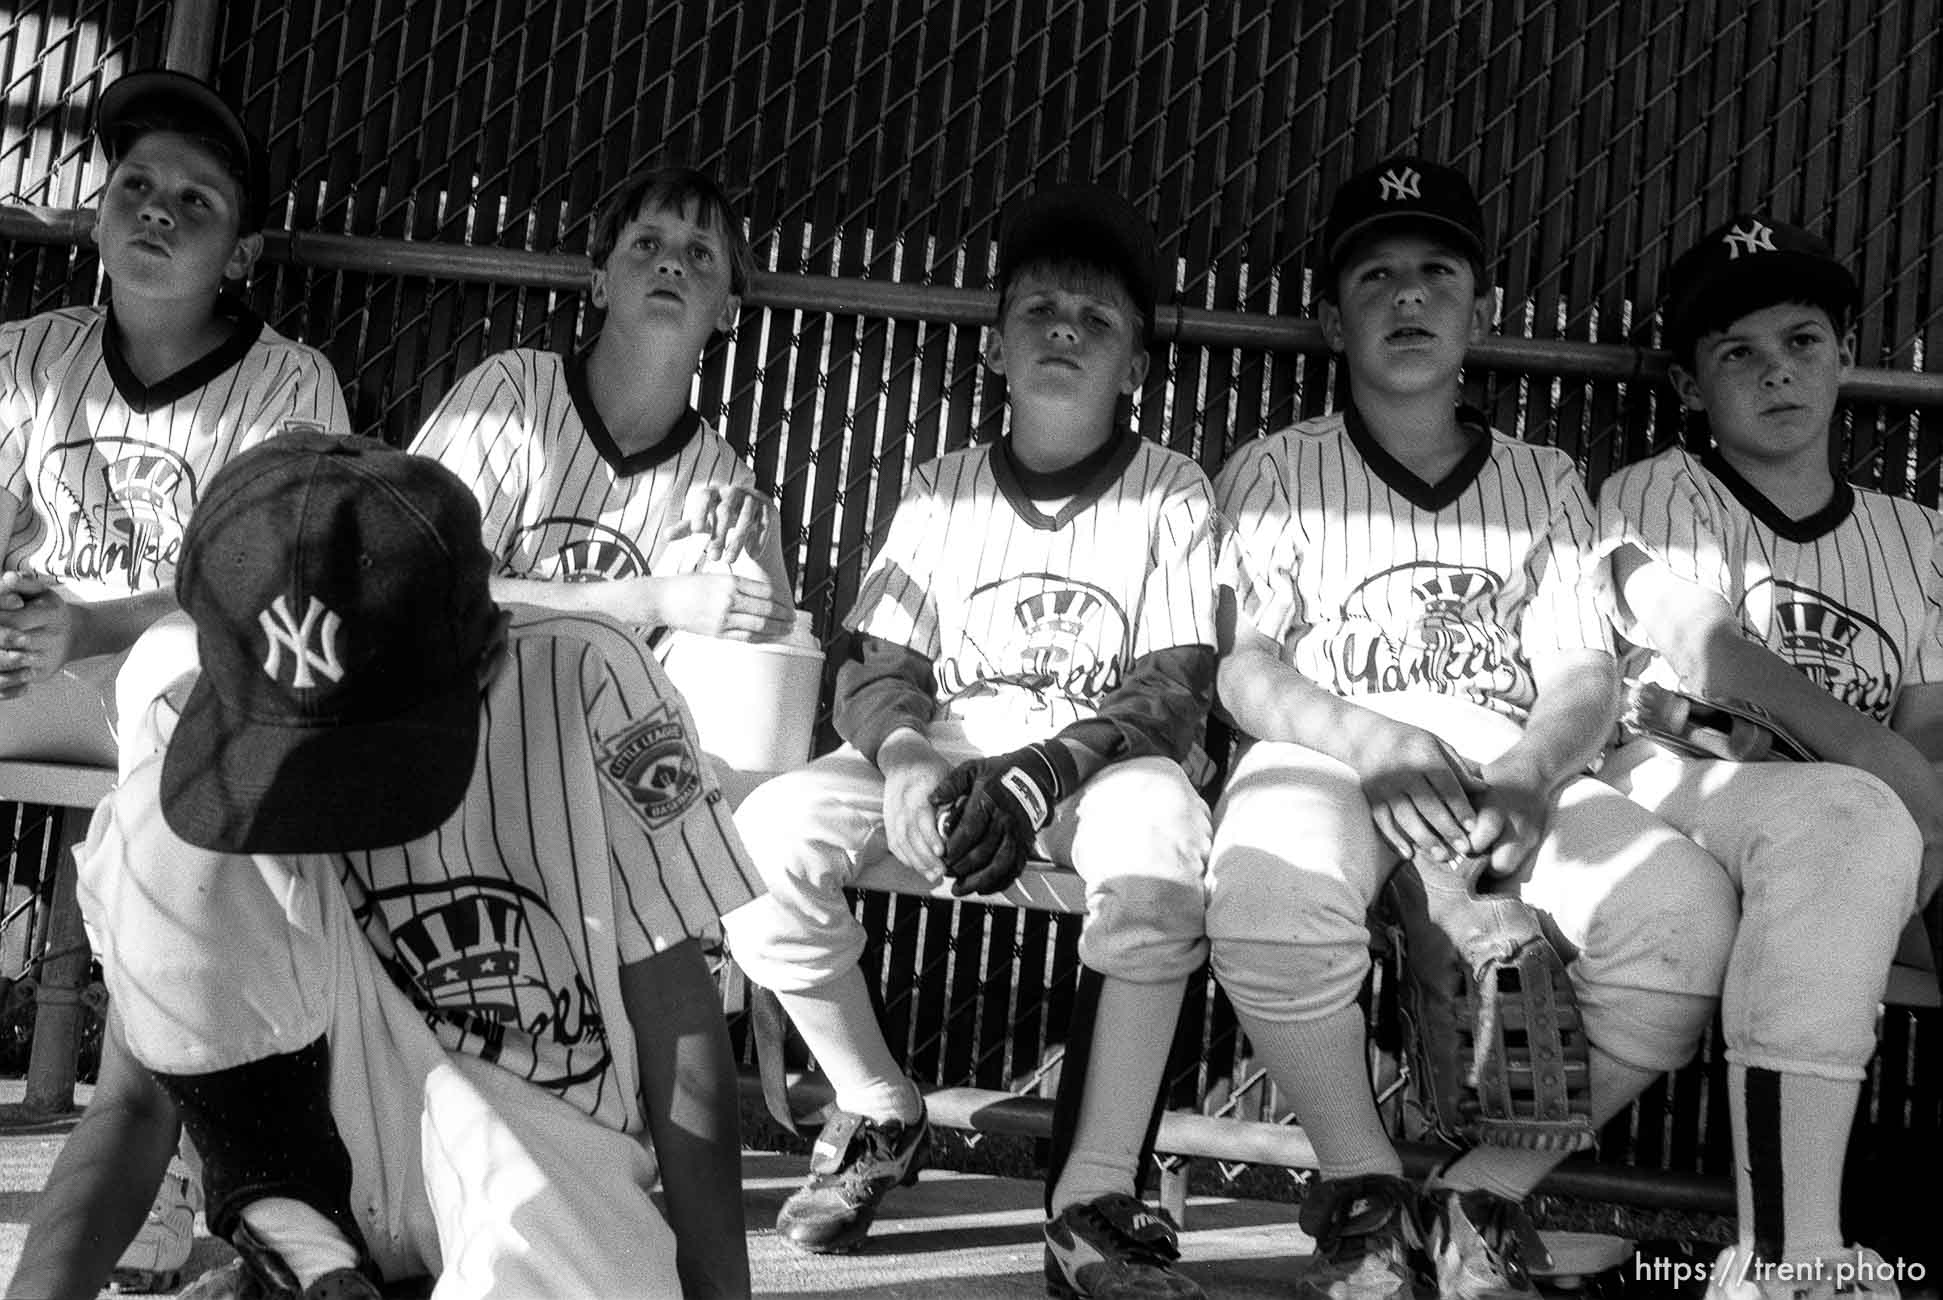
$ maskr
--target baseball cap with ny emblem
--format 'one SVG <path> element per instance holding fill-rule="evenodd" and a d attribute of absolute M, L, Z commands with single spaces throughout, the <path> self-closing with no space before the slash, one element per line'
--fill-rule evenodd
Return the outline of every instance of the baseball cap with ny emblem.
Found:
<path fill-rule="evenodd" d="M 1467 176 L 1453 168 L 1412 154 L 1389 159 L 1344 180 L 1336 191 L 1324 233 L 1324 254 L 1331 271 L 1340 270 L 1344 257 L 1356 241 L 1385 230 L 1410 227 L 1430 230 L 1450 240 L 1469 257 L 1481 285 L 1488 282 L 1486 259 L 1487 240 L 1482 209 Z"/>
<path fill-rule="evenodd" d="M 486 588 L 490 569 L 475 498 L 442 466 L 366 438 L 297 432 L 280 435 L 234 458 L 211 479 L 187 527 L 177 574 L 177 598 L 195 623 L 201 670 L 171 740 L 162 770 L 161 806 L 169 826 L 191 844 L 231 852 L 331 852 L 399 844 L 433 831 L 457 808 L 470 782 L 478 742 L 481 668 L 504 623 Z"/>

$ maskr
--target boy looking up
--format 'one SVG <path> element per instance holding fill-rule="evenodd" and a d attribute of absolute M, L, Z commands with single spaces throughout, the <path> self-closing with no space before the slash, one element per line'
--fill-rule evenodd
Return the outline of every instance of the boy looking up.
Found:
<path fill-rule="evenodd" d="M 587 358 L 517 348 L 490 356 L 458 382 L 426 420 L 412 448 L 452 468 L 480 502 L 487 547 L 498 559 L 495 596 L 559 609 L 600 612 L 641 630 L 659 647 L 670 628 L 743 640 L 770 640 L 789 632 L 795 611 L 776 529 L 751 471 L 689 405 L 696 368 L 709 338 L 734 326 L 753 265 L 739 217 L 714 180 L 692 169 L 668 168 L 633 175 L 596 213 L 589 238 L 592 304 L 604 314 L 599 334 Z"/>
<path fill-rule="evenodd" d="M 1254 743 L 1234 769 L 1216 812 L 1208 920 L 1212 962 L 1247 1034 L 1316 1147 L 1324 1180 L 1305 1195 L 1300 1218 L 1318 1250 L 1296 1293 L 1308 1297 L 1407 1297 L 1425 1274 L 1445 1300 L 1528 1293 L 1533 1236 L 1521 1202 L 1567 1150 L 1478 1145 L 1442 1170 L 1420 1199 L 1378 1118 L 1366 1072 L 1360 990 L 1369 964 L 1366 910 L 1393 871 L 1415 872 L 1429 897 L 1510 894 L 1546 914 L 1563 950 L 1533 936 L 1517 954 L 1532 979 L 1504 996 L 1576 1003 L 1589 1049 L 1590 1123 L 1603 1124 L 1663 1072 L 1688 1060 L 1712 1014 L 1734 912 L 1731 890 L 1707 858 L 1671 830 L 1582 774 L 1610 735 L 1618 693 L 1607 628 L 1582 581 L 1591 537 L 1591 507 L 1568 454 L 1499 435 L 1457 397 L 1466 350 L 1493 319 L 1482 212 L 1464 175 L 1423 158 L 1398 157 L 1342 182 L 1326 225 L 1320 324 L 1349 373 L 1344 409 L 1243 447 L 1219 474 L 1216 496 L 1237 533 L 1239 576 L 1219 674 L 1219 699 Z"/>
<path fill-rule="evenodd" d="M 1740 917 L 1722 997 L 1739 1214 L 1739 1243 L 1722 1254 L 1708 1295 L 1724 1300 L 1830 1295 L 1837 1266 L 1880 1262 L 1845 1243 L 1838 1212 L 1845 1152 L 1890 964 L 1911 909 L 1934 891 L 1943 840 L 1943 626 L 1942 518 L 1918 503 L 1852 487 L 1833 470 L 1830 431 L 1841 384 L 1852 363 L 1857 283 L 1822 238 L 1761 213 L 1743 213 L 1704 236 L 1672 266 L 1663 321 L 1675 392 L 1700 421 L 1700 436 L 1614 474 L 1600 492 L 1601 571 L 1616 628 L 1634 647 L 1628 674 L 1703 700 L 1740 701 L 1768 715 L 1821 762 L 1738 763 L 1696 756 L 1638 734 L 1616 752 L 1601 777 L 1676 826 L 1721 862 L 1740 893 Z M 1856 1267 L 1858 1294 L 1896 1295 L 1887 1268 Z"/>
<path fill-rule="evenodd" d="M 1100 988 L 1094 1024 L 1076 1015 L 1066 1085 L 1081 1087 L 1068 1157 L 1051 1174 L 1045 1272 L 1050 1292 L 1063 1296 L 1200 1295 L 1171 1265 L 1179 1254 L 1174 1228 L 1135 1198 L 1138 1162 L 1188 976 L 1202 960 L 1202 878 L 1209 831 L 1207 810 L 1182 764 L 1197 765 L 1213 672 L 1213 515 L 1209 484 L 1193 461 L 1144 441 L 1117 417 L 1119 401 L 1144 381 L 1158 270 L 1154 233 L 1121 196 L 1090 186 L 1061 186 L 1031 195 L 1005 214 L 999 249 L 1000 309 L 984 358 L 1006 380 L 1008 435 L 918 467 L 846 621 L 854 646 L 839 676 L 836 724 L 846 746 L 755 791 L 737 817 L 770 895 L 726 918 L 733 953 L 753 981 L 775 990 L 835 1087 L 837 1109 L 816 1144 L 809 1181 L 783 1206 L 777 1231 L 806 1251 L 847 1251 L 865 1235 L 883 1197 L 923 1166 L 930 1136 L 921 1095 L 889 1051 L 857 964 L 866 939 L 843 897 L 861 852 L 874 841 L 929 883 L 951 876 L 959 896 L 1001 891 L 1035 852 L 1080 873 L 1089 899 L 1079 955 Z"/>
<path fill-rule="evenodd" d="M 148 70 L 123 77 L 102 92 L 94 126 L 111 166 L 92 235 L 110 284 L 108 306 L 63 308 L 0 327 L 0 702 L 0 743 L 0 755 L 112 764 L 112 682 L 120 657 L 148 625 L 175 607 L 171 584 L 186 521 L 204 483 L 230 456 L 287 427 L 349 432 L 349 417 L 332 367 L 319 352 L 283 338 L 223 290 L 244 280 L 260 252 L 268 186 L 263 153 L 233 109 L 204 83 L 180 73 Z"/>

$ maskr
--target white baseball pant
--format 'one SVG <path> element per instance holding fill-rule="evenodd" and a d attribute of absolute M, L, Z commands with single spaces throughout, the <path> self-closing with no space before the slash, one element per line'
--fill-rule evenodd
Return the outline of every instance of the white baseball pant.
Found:
<path fill-rule="evenodd" d="M 1056 806 L 1051 823 L 1037 836 L 1037 851 L 1083 877 L 1088 909 L 1078 948 L 1082 962 L 1102 974 L 1144 984 L 1180 979 L 1199 967 L 1206 957 L 1204 867 L 1211 836 L 1208 810 L 1177 763 L 1154 756 L 1113 763 Z M 888 857 L 883 831 L 884 779 L 874 764 L 849 745 L 757 788 L 737 811 L 737 826 L 769 892 L 723 917 L 733 955 L 751 980 L 781 993 L 803 992 L 819 987 L 856 966 L 867 939 L 844 896 L 862 854 Z M 1043 732 L 1011 737 L 981 733 L 975 745 L 958 723 L 935 723 L 926 733 L 948 763 L 1001 752 L 1044 738 Z"/>
<path fill-rule="evenodd" d="M 1664 823 L 1593 779 L 1575 778 L 1564 786 L 1538 853 L 1517 880 L 1518 895 L 1541 911 L 1565 958 L 1589 1039 L 1614 1058 L 1643 1069 L 1675 1069 L 1690 1057 L 1707 1026 L 1727 962 L 1737 912 L 1734 891 L 1714 861 Z M 1209 873 L 1208 932 L 1214 971 L 1233 1003 L 1269 1022 L 1297 1022 L 1321 1019 L 1353 1003 L 1369 968 L 1367 912 L 1397 858 L 1375 831 L 1358 776 L 1348 765 L 1297 744 L 1257 743 L 1236 766 L 1218 806 Z M 1521 734 L 1515 721 L 1469 701 L 1425 692 L 1356 697 L 1356 703 L 1433 732 L 1474 763 L 1489 762 Z"/>
<path fill-rule="evenodd" d="M 1923 845 L 1913 819 L 1889 787 L 1871 774 L 1839 764 L 1777 762 L 1746 764 L 1684 757 L 1647 740 L 1632 740 L 1613 753 L 1600 778 L 1687 835 L 1720 863 L 1740 895 L 1739 918 L 1722 994 L 1723 1033 L 1731 1060 L 1744 1067 L 1859 1081 L 1874 1050 L 1878 1009 L 1898 940 L 1914 906 Z"/>
<path fill-rule="evenodd" d="M 106 980 L 134 1057 L 151 1070 L 179 1074 L 210 1072 L 298 1049 L 327 1033 L 330 1042 L 332 1110 L 353 1166 L 351 1203 L 375 1260 L 388 1278 L 434 1275 L 437 1297 L 678 1296 L 673 1235 L 648 1195 L 656 1170 L 642 1138 L 610 1129 L 503 1069 L 441 1047 L 423 1017 L 386 977 L 328 864 L 317 859 L 251 858 L 208 853 L 140 829 L 161 824 L 152 763 L 99 808 L 80 861 L 79 893 L 99 941 Z M 609 1024 L 617 1052 L 634 1050 L 622 1016 Z M 115 837 L 139 851 L 102 850 Z"/>

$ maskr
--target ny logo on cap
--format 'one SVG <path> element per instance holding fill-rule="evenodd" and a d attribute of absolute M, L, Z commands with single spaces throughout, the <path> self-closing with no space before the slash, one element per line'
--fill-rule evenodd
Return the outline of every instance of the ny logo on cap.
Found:
<path fill-rule="evenodd" d="M 338 653 L 340 618 L 312 596 L 301 621 L 292 617 L 284 596 L 278 595 L 270 609 L 259 613 L 259 621 L 268 639 L 268 650 L 263 666 L 267 676 L 280 681 L 284 649 L 290 651 L 293 663 L 292 687 L 306 690 L 317 685 L 314 673 L 320 673 L 334 682 L 342 679 L 344 672 Z"/>
<path fill-rule="evenodd" d="M 1745 253 L 1751 255 L 1758 252 L 1778 252 L 1774 243 L 1772 230 L 1757 220 L 1751 220 L 1749 230 L 1742 230 L 1737 224 L 1723 238 L 1731 260 L 1737 259 Z"/>
<path fill-rule="evenodd" d="M 1391 169 L 1384 172 L 1379 178 L 1380 191 L 1379 198 L 1385 201 L 1398 201 L 1421 198 L 1420 175 L 1415 169 L 1406 166 L 1400 169 Z"/>

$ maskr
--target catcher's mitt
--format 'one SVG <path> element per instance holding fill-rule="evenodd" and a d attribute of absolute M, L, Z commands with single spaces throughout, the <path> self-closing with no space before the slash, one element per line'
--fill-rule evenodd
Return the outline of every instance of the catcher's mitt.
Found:
<path fill-rule="evenodd" d="M 1528 905 L 1511 896 L 1480 896 L 1473 889 L 1483 858 L 1454 866 L 1427 861 L 1401 863 L 1385 889 L 1386 926 L 1402 972 L 1400 1007 L 1418 1100 L 1429 1125 L 1447 1142 L 1569 1152 L 1590 1148 L 1596 1136 L 1590 1118 L 1588 1041 L 1564 964 Z"/>
<path fill-rule="evenodd" d="M 1654 684 L 1628 680 L 1620 723 L 1623 729 L 1689 755 L 1742 762 L 1775 760 L 1812 761 L 1813 753 L 1765 710 L 1749 702 L 1730 699 L 1707 700 Z"/>

